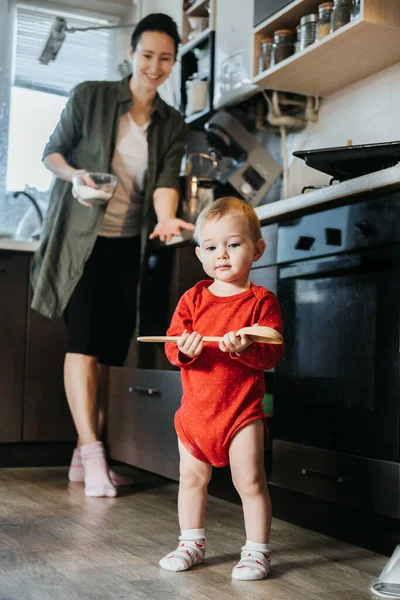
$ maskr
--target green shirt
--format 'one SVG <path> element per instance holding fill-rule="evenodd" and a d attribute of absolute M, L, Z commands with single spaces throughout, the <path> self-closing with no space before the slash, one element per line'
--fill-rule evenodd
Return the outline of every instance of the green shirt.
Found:
<path fill-rule="evenodd" d="M 91 253 L 103 220 L 106 206 L 84 207 L 71 195 L 72 184 L 57 178 L 54 184 L 43 230 L 41 244 L 33 259 L 31 277 L 34 290 L 32 307 L 46 317 L 55 318 L 62 316 L 71 295 L 83 272 L 85 263 Z M 44 150 L 43 158 L 53 153 L 61 153 L 73 168 L 99 172 L 109 172 L 114 151 L 119 119 L 131 109 L 133 103 L 129 85 L 129 77 L 117 82 L 85 82 L 76 87 L 68 101 L 57 126 Z M 173 188 L 179 191 L 179 175 L 182 156 L 184 151 L 187 128 L 180 113 L 164 102 L 157 93 L 154 103 L 148 133 L 148 165 L 145 188 L 145 202 L 143 235 L 145 240 L 156 222 L 152 199 L 155 189 L 162 187 Z"/>

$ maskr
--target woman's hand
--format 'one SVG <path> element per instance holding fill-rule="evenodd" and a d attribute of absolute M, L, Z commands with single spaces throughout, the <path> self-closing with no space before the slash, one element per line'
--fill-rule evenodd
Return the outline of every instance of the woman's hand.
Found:
<path fill-rule="evenodd" d="M 73 177 L 78 176 L 82 176 L 82 181 L 89 187 L 96 188 L 96 184 L 95 183 L 92 179 L 87 173 L 87 170 L 83 169 L 79 170 L 76 170 L 74 174 L 73 173 Z M 78 201 L 78 202 L 84 206 L 92 208 L 94 206 L 93 203 L 90 203 L 81 199 L 75 190 L 73 186 L 72 188 L 72 194 Z"/>
<path fill-rule="evenodd" d="M 185 330 L 178 341 L 177 340 L 177 345 L 180 351 L 180 352 L 184 354 L 190 358 L 194 358 L 200 354 L 203 348 L 203 343 L 201 335 L 195 332 L 193 332 L 190 334 Z"/>
<path fill-rule="evenodd" d="M 168 218 L 158 222 L 152 233 L 150 234 L 149 239 L 154 239 L 158 237 L 162 242 L 171 240 L 173 236 L 178 236 L 181 234 L 181 230 L 184 229 L 192 231 L 194 230 L 194 225 L 183 220 L 178 218 Z"/>
<path fill-rule="evenodd" d="M 224 352 L 235 353 L 238 355 L 248 348 L 252 342 L 247 335 L 243 334 L 238 334 L 237 332 L 231 331 L 229 333 L 225 334 L 219 344 L 219 349 Z"/>

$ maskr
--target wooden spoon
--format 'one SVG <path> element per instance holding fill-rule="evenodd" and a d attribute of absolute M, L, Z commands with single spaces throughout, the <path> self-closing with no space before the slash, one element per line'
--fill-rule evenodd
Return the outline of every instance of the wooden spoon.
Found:
<path fill-rule="evenodd" d="M 261 326 L 250 326 L 238 330 L 237 334 L 245 334 L 254 342 L 276 344 L 282 344 L 283 340 L 281 334 L 273 328 Z M 137 338 L 139 342 L 169 342 L 178 341 L 181 336 L 142 336 Z M 224 338 L 215 336 L 203 336 L 203 342 L 219 342 Z"/>

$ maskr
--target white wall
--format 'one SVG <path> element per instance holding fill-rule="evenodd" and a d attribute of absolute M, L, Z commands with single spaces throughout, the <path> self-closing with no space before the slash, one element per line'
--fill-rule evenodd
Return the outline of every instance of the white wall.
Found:
<path fill-rule="evenodd" d="M 303 186 L 313 184 L 323 184 L 329 182 L 330 177 L 306 166 L 303 161 L 292 156 L 291 152 L 297 150 L 322 148 L 346 145 L 348 139 L 352 140 L 353 145 L 371 143 L 400 140 L 400 113 L 399 109 L 400 87 L 400 62 L 331 95 L 323 100 L 319 122 L 315 124 L 310 124 L 301 132 L 288 136 L 288 150 L 290 158 L 289 177 L 289 197 L 301 193 Z"/>

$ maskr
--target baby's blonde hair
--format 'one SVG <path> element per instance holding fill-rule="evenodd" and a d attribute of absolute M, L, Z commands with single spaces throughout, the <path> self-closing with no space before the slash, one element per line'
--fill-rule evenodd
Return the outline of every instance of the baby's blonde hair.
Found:
<path fill-rule="evenodd" d="M 194 240 L 200 246 L 200 232 L 205 223 L 212 221 L 217 221 L 224 216 L 236 214 L 244 217 L 248 223 L 252 240 L 256 244 L 261 238 L 261 228 L 259 219 L 253 207 L 245 202 L 245 201 L 235 197 L 223 197 L 213 202 L 203 209 L 199 215 L 195 223 Z"/>

